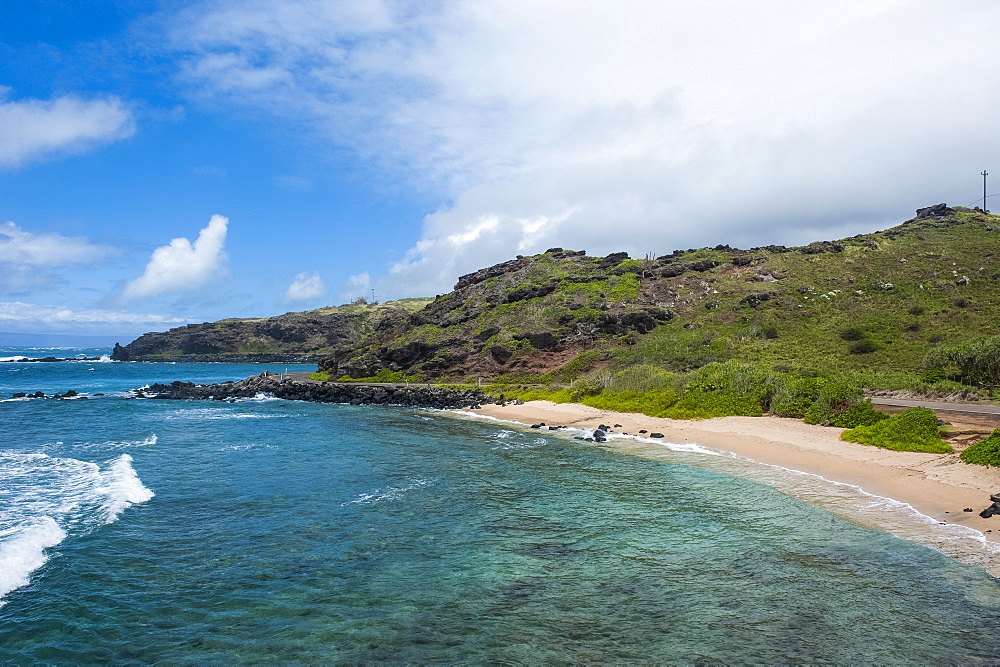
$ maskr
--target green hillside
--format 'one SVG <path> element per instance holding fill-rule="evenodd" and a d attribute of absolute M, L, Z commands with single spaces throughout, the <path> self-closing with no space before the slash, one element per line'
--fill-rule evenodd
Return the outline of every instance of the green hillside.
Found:
<path fill-rule="evenodd" d="M 407 318 L 388 324 L 324 359 L 321 366 L 339 375 L 372 376 L 382 368 L 444 382 L 481 379 L 568 381 L 604 368 L 615 371 L 646 364 L 682 373 L 727 360 L 753 361 L 778 369 L 792 368 L 859 378 L 867 386 L 908 386 L 926 379 L 924 358 L 932 350 L 1000 333 L 1000 216 L 943 205 L 920 210 L 916 218 L 884 231 L 792 248 L 773 246 L 743 250 L 723 246 L 674 252 L 668 256 L 635 260 L 620 253 L 601 258 L 556 248 L 540 255 L 519 258 L 461 277 L 453 292 L 441 296 Z"/>

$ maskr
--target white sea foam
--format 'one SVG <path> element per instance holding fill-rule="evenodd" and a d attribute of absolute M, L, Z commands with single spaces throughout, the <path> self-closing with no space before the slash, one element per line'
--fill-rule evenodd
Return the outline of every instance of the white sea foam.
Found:
<path fill-rule="evenodd" d="M 9 357 L 0 357 L 0 362 L 15 362 L 26 361 L 30 358 L 23 356 L 11 356 Z"/>
<path fill-rule="evenodd" d="M 695 443 L 676 443 L 645 437 L 635 436 L 634 439 L 642 442 L 646 442 L 662 446 L 672 451 L 702 454 L 712 456 L 725 456 L 730 453 L 716 450 L 699 445 Z"/>
<path fill-rule="evenodd" d="M 249 443 L 251 444 L 237 445 L 229 445 L 221 447 L 219 451 L 248 451 L 264 449 L 269 450 L 274 450 L 278 449 L 277 446 L 264 443 Z"/>
<path fill-rule="evenodd" d="M 268 414 L 235 412 L 229 409 L 223 408 L 192 408 L 176 410 L 164 416 L 164 419 L 173 420 L 221 420 L 244 419 L 260 419 L 287 418 L 294 415 L 286 414 Z"/>
<path fill-rule="evenodd" d="M 31 573 L 41 567 L 48 560 L 45 550 L 58 544 L 66 537 L 66 533 L 51 517 L 43 516 L 28 524 L 0 531 L 0 607 L 4 604 L 3 597 L 12 591 L 29 583 Z"/>
<path fill-rule="evenodd" d="M 93 450 L 117 450 L 135 447 L 142 447 L 154 445 L 158 442 L 158 437 L 155 433 L 143 438 L 132 440 L 120 440 L 93 442 L 73 443 L 72 447 L 76 449 Z M 62 442 L 55 443 L 55 445 L 62 445 Z"/>
<path fill-rule="evenodd" d="M 491 435 L 496 444 L 492 448 L 493 451 L 512 451 L 538 448 L 546 445 L 549 441 L 542 437 L 532 438 L 529 442 L 522 439 L 524 434 L 519 434 L 518 432 L 504 429 Z"/>
<path fill-rule="evenodd" d="M 55 457 L 42 453 L 17 450 L 0 451 L 0 476 L 4 480 L 3 491 L 0 495 L 0 597 L 11 591 L 28 583 L 31 574 L 47 561 L 46 550 L 58 544 L 70 534 L 84 534 L 102 525 L 115 521 L 126 507 L 149 500 L 155 494 L 141 483 L 132 465 L 131 455 L 123 454 L 103 465 L 67 457 Z"/>
<path fill-rule="evenodd" d="M 148 501 L 155 495 L 152 491 L 143 485 L 131 464 L 133 460 L 129 454 L 123 454 L 110 464 L 106 470 L 101 472 L 102 485 L 97 488 L 97 492 L 102 493 L 106 498 L 104 505 L 106 524 L 115 521 L 123 510 L 132 505 Z"/>
<path fill-rule="evenodd" d="M 233 399 L 231 403 L 249 403 L 266 402 L 282 400 L 269 392 L 257 392 L 254 397 L 239 398 Z"/>
<path fill-rule="evenodd" d="M 433 485 L 434 480 L 418 479 L 411 479 L 412 483 L 406 486 L 391 486 L 374 490 L 370 492 L 361 494 L 354 500 L 342 503 L 342 507 L 354 504 L 363 505 L 373 505 L 384 502 L 393 502 L 403 497 L 407 492 Z"/>

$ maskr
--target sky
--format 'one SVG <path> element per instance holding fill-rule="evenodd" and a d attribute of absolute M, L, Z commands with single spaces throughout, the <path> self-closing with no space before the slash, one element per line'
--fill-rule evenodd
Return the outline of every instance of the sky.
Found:
<path fill-rule="evenodd" d="M 346 303 L 359 296 L 381 300 L 448 293 L 460 275 L 515 257 L 561 247 L 601 255 L 625 250 L 635 257 L 719 244 L 746 247 L 828 240 L 894 226 L 929 204 L 982 205 L 983 170 L 1000 172 L 1000 4 L 993 0 L 844 0 L 816 4 L 792 0 L 486 0 L 338 1 L 0 0 L 0 332 L 121 336 L 123 344 L 141 333 L 229 317 L 259 317 Z"/>

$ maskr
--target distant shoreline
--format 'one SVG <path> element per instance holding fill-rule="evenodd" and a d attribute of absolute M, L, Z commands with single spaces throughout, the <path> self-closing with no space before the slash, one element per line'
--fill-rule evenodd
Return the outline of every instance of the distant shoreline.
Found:
<path fill-rule="evenodd" d="M 954 454 L 936 454 L 893 451 L 841 441 L 838 437 L 844 429 L 811 425 L 798 420 L 778 417 L 726 417 L 696 421 L 684 421 L 650 417 L 641 414 L 612 412 L 578 404 L 558 404 L 547 401 L 531 401 L 523 404 L 483 405 L 475 414 L 528 425 L 562 426 L 586 429 L 618 425 L 610 433 L 646 437 L 661 432 L 663 441 L 679 444 L 690 443 L 735 454 L 760 463 L 818 475 L 828 480 L 855 485 L 868 493 L 906 503 L 919 512 L 940 522 L 964 526 L 982 532 L 987 540 L 1000 543 L 1000 518 L 983 519 L 977 514 L 991 503 L 990 494 L 1000 492 L 1000 470 L 964 463 Z"/>

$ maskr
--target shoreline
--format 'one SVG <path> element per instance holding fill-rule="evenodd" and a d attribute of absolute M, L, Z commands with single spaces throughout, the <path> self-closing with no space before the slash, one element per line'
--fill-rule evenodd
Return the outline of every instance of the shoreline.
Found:
<path fill-rule="evenodd" d="M 866 493 L 907 504 L 918 512 L 939 522 L 967 527 L 980 532 L 989 542 L 1000 543 L 1000 518 L 982 519 L 978 512 L 991 504 L 990 494 L 1000 492 L 1000 470 L 963 463 L 956 454 L 937 454 L 893 451 L 839 440 L 842 428 L 811 425 L 795 419 L 775 417 L 726 417 L 695 421 L 676 420 L 602 410 L 579 404 L 558 404 L 547 401 L 532 401 L 519 405 L 484 405 L 470 414 L 528 425 L 542 424 L 592 430 L 603 424 L 615 427 L 608 433 L 648 438 L 652 432 L 663 433 L 663 443 L 694 444 L 729 453 L 758 463 L 816 475 L 832 482 L 856 486 Z"/>

